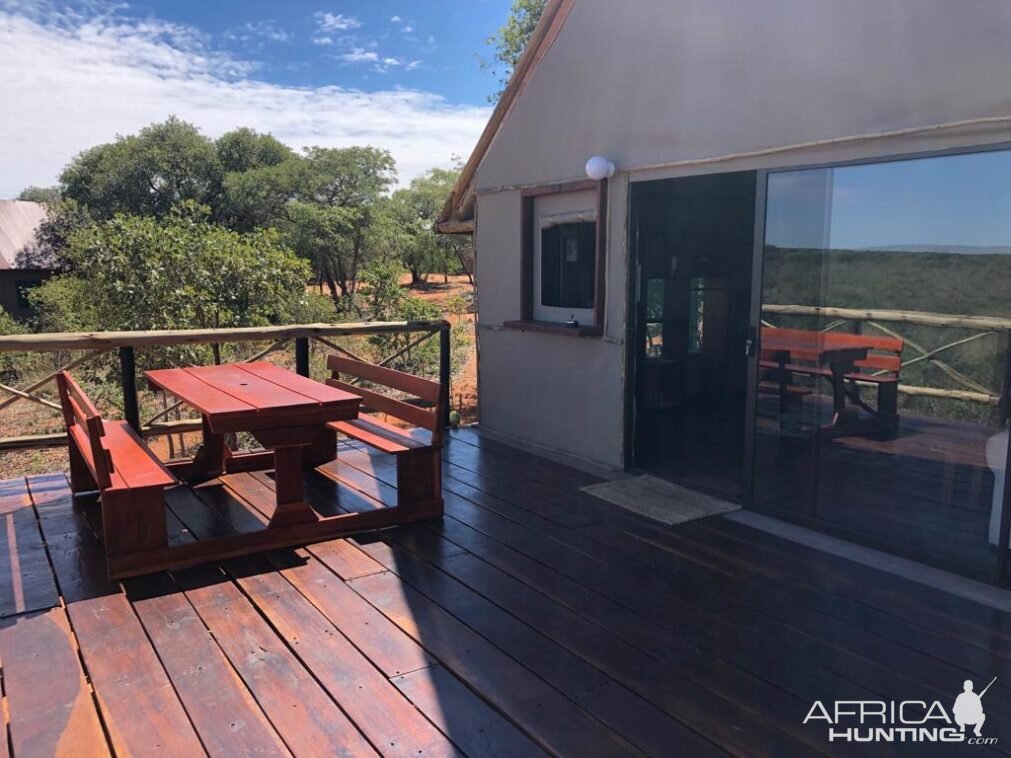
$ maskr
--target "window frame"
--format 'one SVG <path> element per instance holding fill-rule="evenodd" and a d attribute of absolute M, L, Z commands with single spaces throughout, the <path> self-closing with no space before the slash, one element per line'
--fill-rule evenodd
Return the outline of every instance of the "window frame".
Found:
<path fill-rule="evenodd" d="M 581 337 L 603 337 L 604 313 L 606 298 L 606 270 L 608 179 L 599 181 L 587 180 L 523 188 L 521 192 L 521 260 L 520 319 L 504 322 L 503 327 L 525 331 L 531 331 Z M 545 321 L 534 319 L 534 303 L 541 293 L 534 293 L 534 277 L 536 236 L 541 230 L 536 217 L 536 199 L 543 196 L 582 192 L 592 190 L 596 192 L 596 223 L 594 253 L 594 288 L 593 323 L 569 326 L 562 322 Z"/>

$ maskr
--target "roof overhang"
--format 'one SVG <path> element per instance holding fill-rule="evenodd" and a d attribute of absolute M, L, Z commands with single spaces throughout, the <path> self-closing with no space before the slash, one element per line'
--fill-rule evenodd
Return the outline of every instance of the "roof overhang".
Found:
<path fill-rule="evenodd" d="M 436 233 L 449 234 L 472 234 L 474 230 L 474 212 L 476 197 L 474 184 L 477 170 L 505 120 L 536 68 L 547 52 L 557 35 L 575 0 L 548 0 L 543 13 L 529 40 L 491 117 L 462 171 L 435 224 Z"/>

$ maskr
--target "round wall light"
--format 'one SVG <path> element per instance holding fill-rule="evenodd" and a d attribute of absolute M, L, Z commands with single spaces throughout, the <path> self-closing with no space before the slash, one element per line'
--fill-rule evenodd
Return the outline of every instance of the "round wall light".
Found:
<path fill-rule="evenodd" d="M 591 180 L 598 181 L 612 177 L 616 171 L 614 163 L 602 156 L 594 156 L 589 159 L 586 164 L 585 169 L 587 175 Z"/>

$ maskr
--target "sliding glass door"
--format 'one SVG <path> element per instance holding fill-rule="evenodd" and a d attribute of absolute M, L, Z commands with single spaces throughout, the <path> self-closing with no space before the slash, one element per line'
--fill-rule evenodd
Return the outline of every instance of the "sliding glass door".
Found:
<path fill-rule="evenodd" d="M 989 579 L 995 563 L 1007 453 L 1008 336 L 1011 331 L 1011 151 L 997 151 L 767 174 L 760 341 L 756 384 L 753 507 L 911 558 L 982 579 Z"/>

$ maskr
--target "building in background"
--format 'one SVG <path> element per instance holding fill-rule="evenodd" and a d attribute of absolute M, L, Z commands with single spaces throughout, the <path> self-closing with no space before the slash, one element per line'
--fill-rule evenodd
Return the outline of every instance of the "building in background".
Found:
<path fill-rule="evenodd" d="M 1006 555 L 1009 521 L 1004 512 L 1011 321 L 1011 107 L 1011 5 L 1004 0 L 954 4 L 946 0 L 807 2 L 803 0 L 551 0 L 437 224 L 441 232 L 475 234 L 478 305 L 480 419 L 483 429 L 518 444 L 604 467 L 649 474 L 736 501 L 745 507 L 978 578 L 989 579 Z"/>
<path fill-rule="evenodd" d="M 46 207 L 41 203 L 13 200 L 0 200 L 0 306 L 20 321 L 29 318 L 32 312 L 26 296 L 28 291 L 46 279 L 52 272 L 42 269 L 18 268 L 18 258 L 21 253 L 32 248 L 36 244 L 35 235 L 47 215 Z"/>

